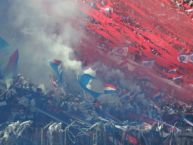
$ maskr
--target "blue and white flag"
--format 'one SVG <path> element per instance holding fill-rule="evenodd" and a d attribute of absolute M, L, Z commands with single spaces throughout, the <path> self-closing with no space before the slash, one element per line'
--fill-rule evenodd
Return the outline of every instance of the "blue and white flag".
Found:
<path fill-rule="evenodd" d="M 98 92 L 94 90 L 92 90 L 91 86 L 91 82 L 96 78 L 94 77 L 89 74 L 83 74 L 79 76 L 78 80 L 81 87 L 92 96 L 95 98 L 99 97 L 102 93 Z"/>
<path fill-rule="evenodd" d="M 54 60 L 50 62 L 50 67 L 52 68 L 54 75 L 55 78 L 57 83 L 60 84 L 62 84 L 63 80 L 63 74 L 62 61 L 58 60 Z"/>

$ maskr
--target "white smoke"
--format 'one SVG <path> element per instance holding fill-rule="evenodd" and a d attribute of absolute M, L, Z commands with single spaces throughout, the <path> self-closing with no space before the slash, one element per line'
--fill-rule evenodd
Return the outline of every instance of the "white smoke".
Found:
<path fill-rule="evenodd" d="M 124 74 L 120 69 L 114 68 L 109 67 L 104 64 L 100 62 L 99 62 L 95 63 L 95 64 L 93 69 L 97 70 L 98 75 L 103 78 L 100 78 L 104 80 L 104 82 L 108 82 L 114 84 L 115 86 L 117 85 L 124 86 L 128 86 L 128 82 L 129 83 L 127 79 L 126 79 Z"/>
<path fill-rule="evenodd" d="M 58 59 L 63 60 L 64 68 L 73 70 L 75 73 L 80 71 L 81 67 L 81 62 L 72 59 L 73 57 L 73 50 L 71 47 L 78 42 L 83 34 L 81 34 L 72 26 L 73 22 L 80 14 L 78 6 L 74 0 L 15 0 L 13 1 L 9 0 L 7 1 L 3 0 L 0 4 L 2 8 L 4 7 L 8 8 L 4 11 L 0 11 L 0 20 L 4 21 L 0 29 L 0 34 L 4 35 L 8 40 L 15 48 L 19 48 L 20 55 L 19 64 L 19 71 L 29 78 L 37 82 L 43 82 L 48 79 L 50 69 L 48 65 L 49 61 L 54 59 Z"/>

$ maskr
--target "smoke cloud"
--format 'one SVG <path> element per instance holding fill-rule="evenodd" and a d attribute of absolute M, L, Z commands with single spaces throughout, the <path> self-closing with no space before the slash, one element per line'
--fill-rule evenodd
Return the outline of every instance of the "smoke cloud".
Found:
<path fill-rule="evenodd" d="M 68 70 L 72 70 L 76 73 L 81 70 L 81 62 L 72 59 L 73 57 L 73 53 L 72 44 L 75 44 L 79 41 L 83 34 L 80 34 L 72 25 L 72 20 L 77 18 L 80 14 L 78 6 L 74 0 L 13 0 L 2 0 L 0 3 L 0 22 L 1 20 L 0 34 L 4 36 L 10 43 L 15 49 L 19 48 L 20 55 L 19 66 L 19 71 L 24 74 L 27 78 L 31 79 L 36 82 L 45 82 L 45 80 L 48 80 L 50 69 L 48 65 L 52 59 L 59 59 L 63 61 L 64 68 Z"/>

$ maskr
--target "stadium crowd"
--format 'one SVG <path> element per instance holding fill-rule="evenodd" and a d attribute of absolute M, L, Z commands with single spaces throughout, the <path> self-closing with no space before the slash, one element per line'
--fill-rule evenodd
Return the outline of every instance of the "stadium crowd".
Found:
<path fill-rule="evenodd" d="M 65 125 L 71 124 L 74 120 L 83 122 L 91 128 L 98 123 L 105 125 L 108 124 L 105 128 L 107 133 L 118 132 L 111 135 L 123 144 L 145 144 L 149 143 L 154 144 L 164 144 L 169 137 L 174 134 L 178 134 L 183 132 L 187 132 L 191 133 L 193 128 L 193 119 L 192 114 L 193 110 L 192 103 L 188 104 L 178 100 L 173 97 L 169 97 L 166 93 L 159 92 L 152 96 L 150 93 L 151 86 L 147 80 L 141 80 L 137 82 L 137 88 L 133 91 L 125 89 L 120 90 L 112 97 L 118 97 L 119 101 L 113 103 L 103 102 L 98 99 L 91 99 L 85 93 L 76 94 L 62 88 L 56 88 L 55 90 L 47 91 L 42 88 L 37 86 L 30 82 L 26 81 L 22 75 L 18 75 L 10 82 L 2 78 L 0 86 L 0 112 L 1 116 L 0 118 L 1 128 L 0 138 L 2 139 L 7 124 L 14 122 L 24 122 L 29 120 L 33 122 L 32 127 L 37 128 L 42 128 L 49 123 L 54 121 L 63 123 Z M 113 144 L 117 144 L 117 142 L 113 141 L 109 138 L 108 139 Z M 141 132 L 145 132 L 143 139 L 141 137 Z M 143 87 L 148 85 L 149 85 L 149 89 Z M 125 137 L 123 138 L 123 133 Z"/>

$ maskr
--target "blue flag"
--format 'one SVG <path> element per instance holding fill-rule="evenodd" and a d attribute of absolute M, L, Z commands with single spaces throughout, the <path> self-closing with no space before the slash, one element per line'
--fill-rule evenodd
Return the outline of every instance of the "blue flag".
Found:
<path fill-rule="evenodd" d="M 62 61 L 58 60 L 54 60 L 50 62 L 50 66 L 52 69 L 56 80 L 58 84 L 62 84 L 63 80 L 63 72 L 62 65 Z"/>
<path fill-rule="evenodd" d="M 96 78 L 88 74 L 84 74 L 79 76 L 79 80 L 80 86 L 92 96 L 96 98 L 100 96 L 102 94 L 100 93 L 95 91 L 89 88 L 88 86 L 90 82 L 91 81 L 95 79 Z"/>

